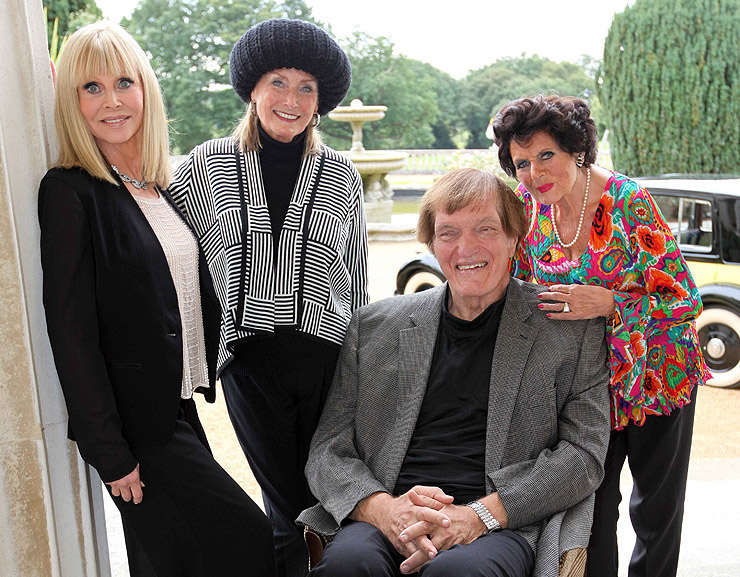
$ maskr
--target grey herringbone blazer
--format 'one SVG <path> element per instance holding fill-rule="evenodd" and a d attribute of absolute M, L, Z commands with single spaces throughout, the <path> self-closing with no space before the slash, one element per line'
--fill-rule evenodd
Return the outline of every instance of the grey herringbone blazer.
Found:
<path fill-rule="evenodd" d="M 559 556 L 563 551 L 587 546 L 592 522 L 593 494 L 601 481 L 610 428 L 604 319 L 565 322 L 548 319 L 537 307 L 540 287 L 514 279 L 510 281 L 492 362 L 485 462 L 487 491 L 498 490 L 509 519 L 509 525 L 529 542 L 536 554 L 535 577 L 557 577 Z M 334 382 L 311 447 L 306 473 L 312 490 L 321 503 L 303 512 L 297 521 L 326 534 L 336 533 L 359 501 L 377 491 L 392 493 L 423 402 L 446 285 L 414 295 L 392 298 L 363 307 L 354 312 L 342 351 Z"/>

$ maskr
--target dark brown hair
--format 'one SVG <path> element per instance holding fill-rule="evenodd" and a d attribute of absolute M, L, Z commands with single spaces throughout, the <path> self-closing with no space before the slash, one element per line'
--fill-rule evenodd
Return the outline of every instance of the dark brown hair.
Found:
<path fill-rule="evenodd" d="M 493 202 L 498 212 L 504 232 L 508 237 L 515 238 L 517 242 L 523 238 L 527 230 L 527 223 L 522 202 L 518 200 L 509 186 L 502 180 L 489 171 L 472 168 L 461 168 L 448 173 L 435 182 L 423 196 L 420 205 L 417 229 L 417 239 L 433 252 L 434 229 L 436 217 L 439 211 L 450 214 L 475 204 Z"/>
<path fill-rule="evenodd" d="M 510 145 L 513 140 L 522 145 L 526 145 L 535 133 L 542 131 L 550 135 L 561 149 L 568 153 L 584 153 L 584 163 L 587 167 L 595 162 L 597 150 L 597 131 L 595 122 L 590 116 L 590 107 L 586 101 L 575 97 L 547 96 L 539 95 L 533 98 L 524 97 L 510 102 L 501 108 L 494 118 L 493 126 L 495 143 L 498 148 L 498 154 L 501 167 L 509 176 L 516 176 L 516 168 L 511 158 Z"/>

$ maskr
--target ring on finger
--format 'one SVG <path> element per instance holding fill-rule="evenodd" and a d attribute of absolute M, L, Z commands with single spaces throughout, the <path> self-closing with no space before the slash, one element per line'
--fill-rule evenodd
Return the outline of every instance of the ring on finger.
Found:
<path fill-rule="evenodd" d="M 568 303 L 564 301 L 563 306 L 564 304 L 562 312 L 564 313 L 568 313 L 572 311 L 571 310 Z"/>

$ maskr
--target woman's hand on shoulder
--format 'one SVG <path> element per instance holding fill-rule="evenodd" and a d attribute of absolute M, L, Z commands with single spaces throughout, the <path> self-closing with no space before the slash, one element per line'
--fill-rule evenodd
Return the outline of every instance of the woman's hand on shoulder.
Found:
<path fill-rule="evenodd" d="M 547 291 L 537 295 L 543 301 L 539 304 L 539 308 L 547 313 L 548 318 L 559 320 L 574 320 L 591 319 L 601 317 L 609 318 L 615 313 L 615 300 L 612 290 L 600 286 L 588 285 L 570 284 L 568 285 L 551 285 Z"/>
<path fill-rule="evenodd" d="M 126 502 L 133 500 L 134 504 L 138 504 L 142 502 L 143 496 L 142 488 L 146 485 L 140 480 L 139 469 L 138 463 L 133 471 L 121 479 L 108 483 L 111 488 L 111 492 L 114 497 L 120 497 Z"/>

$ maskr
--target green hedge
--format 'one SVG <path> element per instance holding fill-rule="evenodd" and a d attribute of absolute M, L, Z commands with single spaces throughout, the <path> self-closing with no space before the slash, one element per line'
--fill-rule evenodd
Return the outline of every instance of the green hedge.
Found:
<path fill-rule="evenodd" d="M 600 74 L 603 80 L 599 92 L 611 131 L 611 151 L 615 169 L 633 176 L 678 172 L 685 173 L 740 173 L 740 0 L 636 0 L 633 6 L 615 16 L 606 40 Z"/>

